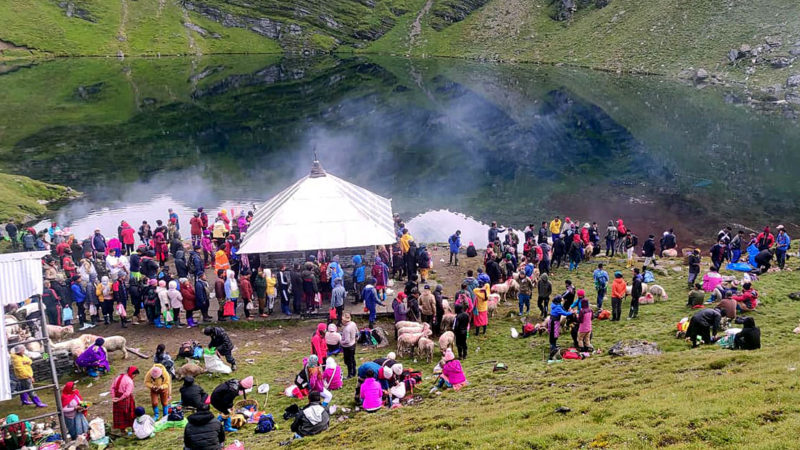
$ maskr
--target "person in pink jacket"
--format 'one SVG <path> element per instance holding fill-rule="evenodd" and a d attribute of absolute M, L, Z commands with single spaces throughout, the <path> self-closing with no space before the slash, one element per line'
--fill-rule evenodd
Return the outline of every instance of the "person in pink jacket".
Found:
<path fill-rule="evenodd" d="M 580 310 L 578 314 L 578 343 L 581 352 L 589 352 L 593 351 L 590 340 L 592 331 L 592 318 L 593 312 L 587 299 L 583 298 L 580 301 Z"/>
<path fill-rule="evenodd" d="M 342 375 L 341 368 L 336 362 L 333 357 L 329 357 L 326 359 L 325 370 L 323 376 L 323 380 L 328 390 L 339 390 L 342 386 Z"/>
<path fill-rule="evenodd" d="M 380 384 L 375 377 L 375 374 L 372 369 L 368 369 L 365 374 L 366 378 L 360 388 L 360 397 L 363 409 L 369 412 L 375 412 L 381 409 L 383 405 L 383 395 L 384 393 Z"/>
<path fill-rule="evenodd" d="M 444 358 L 444 363 L 440 376 L 431 392 L 435 392 L 439 388 L 453 388 L 456 392 L 468 384 L 468 383 L 459 360 L 455 359 L 452 349 L 448 348 L 445 353 Z"/>

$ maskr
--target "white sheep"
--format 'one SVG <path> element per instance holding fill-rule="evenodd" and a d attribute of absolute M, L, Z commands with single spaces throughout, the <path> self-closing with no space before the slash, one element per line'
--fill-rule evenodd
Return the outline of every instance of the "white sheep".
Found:
<path fill-rule="evenodd" d="M 449 348 L 452 347 L 455 337 L 453 331 L 446 331 L 440 336 L 439 341 L 439 348 L 443 356 L 448 347 Z"/>
<path fill-rule="evenodd" d="M 407 333 L 398 337 L 397 344 L 397 352 L 399 356 L 405 355 L 409 357 L 412 356 L 414 350 L 420 338 L 429 336 L 433 333 L 430 329 L 426 329 L 419 333 Z"/>
<path fill-rule="evenodd" d="M 121 336 L 111 336 L 104 338 L 105 341 L 103 346 L 107 353 L 111 354 L 110 353 L 114 351 L 122 351 L 123 355 L 123 359 L 127 359 L 128 355 L 126 348 L 126 338 Z"/>
<path fill-rule="evenodd" d="M 649 293 L 653 296 L 656 301 L 663 299 L 666 300 L 669 298 L 664 288 L 659 285 L 651 285 L 647 291 Z"/>
<path fill-rule="evenodd" d="M 425 357 L 426 362 L 430 363 L 432 359 L 434 350 L 434 342 L 430 339 L 426 337 L 421 337 L 417 344 L 417 353 L 420 358 Z"/>
<path fill-rule="evenodd" d="M 490 299 L 487 303 L 487 312 L 489 317 L 493 317 L 496 311 L 498 306 L 498 302 Z"/>
<path fill-rule="evenodd" d="M 445 331 L 452 330 L 455 321 L 456 315 L 451 313 L 445 313 L 442 318 L 440 330 Z"/>
<path fill-rule="evenodd" d="M 448 300 L 446 299 L 442 299 L 442 306 L 445 313 L 454 313 L 454 311 L 451 306 Z"/>
<path fill-rule="evenodd" d="M 418 322 L 410 321 L 400 321 L 395 323 L 395 328 L 399 330 L 401 328 L 413 326 L 420 326 L 422 325 Z"/>
<path fill-rule="evenodd" d="M 71 326 L 65 326 L 51 325 L 47 324 L 47 333 L 49 338 L 57 342 L 62 340 L 71 335 L 74 334 L 74 328 Z"/>

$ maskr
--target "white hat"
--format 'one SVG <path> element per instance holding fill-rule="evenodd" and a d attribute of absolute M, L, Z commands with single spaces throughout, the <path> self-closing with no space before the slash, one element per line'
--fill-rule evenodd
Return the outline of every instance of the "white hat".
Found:
<path fill-rule="evenodd" d="M 393 373 L 397 376 L 401 375 L 403 371 L 403 365 L 400 363 L 398 363 L 394 365 L 393 364 L 392 369 Z"/>
<path fill-rule="evenodd" d="M 389 352 L 387 355 L 387 359 L 392 359 L 392 360 L 396 359 L 396 355 L 395 352 Z"/>
<path fill-rule="evenodd" d="M 392 370 L 388 367 L 383 367 L 382 370 L 384 379 L 390 379 L 393 375 L 393 374 Z"/>

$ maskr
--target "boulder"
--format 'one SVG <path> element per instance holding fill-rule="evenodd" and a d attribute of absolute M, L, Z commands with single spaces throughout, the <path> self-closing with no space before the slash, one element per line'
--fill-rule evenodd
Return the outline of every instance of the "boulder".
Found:
<path fill-rule="evenodd" d="M 785 100 L 789 103 L 800 105 L 800 92 L 794 91 L 792 92 L 788 92 L 785 96 Z"/>
<path fill-rule="evenodd" d="M 645 355 L 660 355 L 662 352 L 658 349 L 658 343 L 641 340 L 624 340 L 616 343 L 609 349 L 608 353 L 613 356 L 631 356 L 633 357 Z"/>
<path fill-rule="evenodd" d="M 739 51 L 735 49 L 731 49 L 728 53 L 728 58 L 730 61 L 732 63 L 736 61 L 740 58 L 739 53 Z"/>
<path fill-rule="evenodd" d="M 782 41 L 780 37 L 776 36 L 766 36 L 765 38 L 765 42 L 768 46 L 773 47 L 779 47 L 782 45 Z"/>
<path fill-rule="evenodd" d="M 770 65 L 774 68 L 784 68 L 789 66 L 793 63 L 795 58 L 785 57 L 775 57 L 770 60 Z"/>
<path fill-rule="evenodd" d="M 695 81 L 699 81 L 701 82 L 706 80 L 709 78 L 709 74 L 707 70 L 700 68 L 695 73 L 694 77 Z"/>
<path fill-rule="evenodd" d="M 800 86 L 800 74 L 796 74 L 789 77 L 788 78 L 786 84 L 789 87 L 793 87 Z"/>

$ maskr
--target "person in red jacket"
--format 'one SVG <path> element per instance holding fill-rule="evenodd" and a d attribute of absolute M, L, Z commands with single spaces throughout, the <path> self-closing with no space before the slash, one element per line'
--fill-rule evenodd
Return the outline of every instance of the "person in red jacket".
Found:
<path fill-rule="evenodd" d="M 187 278 L 182 278 L 179 280 L 180 284 L 180 291 L 182 298 L 182 304 L 186 313 L 187 327 L 191 328 L 196 326 L 193 317 L 193 312 L 196 308 L 196 296 L 194 287 Z"/>
<path fill-rule="evenodd" d="M 135 231 L 127 222 L 123 221 L 122 224 L 122 228 L 120 232 L 124 249 L 125 255 L 130 255 L 134 250 L 135 235 Z"/>
<path fill-rule="evenodd" d="M 163 233 L 159 232 L 155 234 L 154 244 L 156 255 L 156 259 L 161 267 L 165 265 L 169 252 L 167 243 Z"/>
<path fill-rule="evenodd" d="M 733 296 L 732 299 L 736 301 L 738 309 L 744 311 L 752 311 L 756 309 L 757 305 L 757 292 L 752 289 L 751 283 L 748 282 L 743 284 L 743 290 L 742 294 Z"/>
<path fill-rule="evenodd" d="M 203 223 L 199 212 L 195 212 L 190 220 L 190 230 L 192 242 L 192 246 L 200 245 L 203 231 Z"/>
<path fill-rule="evenodd" d="M 319 360 L 325 360 L 328 350 L 325 335 L 327 328 L 324 323 L 319 323 L 316 331 L 313 336 L 311 340 L 311 346 L 312 354 L 317 355 Z"/>
<path fill-rule="evenodd" d="M 72 253 L 71 249 L 67 248 L 61 262 L 62 268 L 66 274 L 68 279 L 76 274 L 77 269 L 73 260 L 72 259 Z"/>
<path fill-rule="evenodd" d="M 770 231 L 770 227 L 766 226 L 763 231 L 763 232 L 758 235 L 756 239 L 756 244 L 759 251 L 771 248 L 775 241 L 774 235 Z"/>
<path fill-rule="evenodd" d="M 245 317 L 249 320 L 253 320 L 249 307 L 252 301 L 253 295 L 253 290 L 249 275 L 250 275 L 249 271 L 243 271 L 238 279 L 239 293 L 240 291 L 240 297 L 244 302 L 244 307 Z"/>

